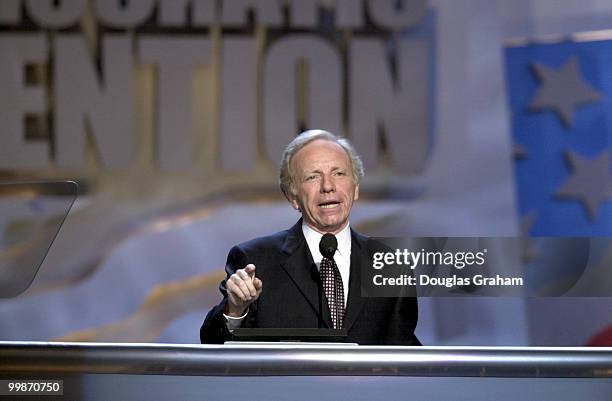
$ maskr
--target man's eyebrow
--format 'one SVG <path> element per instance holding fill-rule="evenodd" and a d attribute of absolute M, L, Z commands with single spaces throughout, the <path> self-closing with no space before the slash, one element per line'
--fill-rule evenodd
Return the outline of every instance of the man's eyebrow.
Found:
<path fill-rule="evenodd" d="M 317 168 L 318 169 L 308 170 L 304 172 L 305 175 L 314 174 L 323 174 L 323 172 L 322 170 Z M 346 169 L 343 167 L 337 166 L 333 166 L 330 171 L 335 172 L 333 171 L 344 170 Z"/>

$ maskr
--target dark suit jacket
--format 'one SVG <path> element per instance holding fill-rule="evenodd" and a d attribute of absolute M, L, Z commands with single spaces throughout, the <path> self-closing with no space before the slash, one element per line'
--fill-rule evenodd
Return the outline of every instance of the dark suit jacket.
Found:
<path fill-rule="evenodd" d="M 263 290 L 257 301 L 250 305 L 248 314 L 240 327 L 275 328 L 319 328 L 319 294 L 316 278 L 318 273 L 302 231 L 301 220 L 290 229 L 265 237 L 255 239 L 233 247 L 229 253 L 226 266 L 227 277 L 250 263 L 256 265 L 256 276 L 262 280 Z M 351 261 L 348 298 L 343 327 L 348 330 L 347 342 L 373 345 L 378 344 L 421 345 L 414 334 L 418 313 L 416 298 L 383 298 L 361 297 L 361 264 L 363 260 L 371 260 L 366 244 L 367 238 L 351 230 Z M 224 280 L 219 286 L 224 299 L 208 313 L 200 331 L 201 343 L 222 343 L 231 338 L 223 314 L 224 307 L 227 301 L 227 293 Z M 323 300 L 323 327 L 332 327 L 330 314 L 327 302 Z"/>

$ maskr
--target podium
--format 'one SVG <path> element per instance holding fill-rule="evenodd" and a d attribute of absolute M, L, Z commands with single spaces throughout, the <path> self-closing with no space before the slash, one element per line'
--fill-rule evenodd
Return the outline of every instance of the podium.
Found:
<path fill-rule="evenodd" d="M 394 400 L 497 400 L 536 399 L 540 401 L 612 400 L 612 348 L 454 347 L 413 347 L 306 344 L 242 344 L 206 345 L 16 342 L 0 342 L 0 380 L 62 380 L 64 399 L 103 400 L 275 400 L 349 400 L 353 401 Z"/>

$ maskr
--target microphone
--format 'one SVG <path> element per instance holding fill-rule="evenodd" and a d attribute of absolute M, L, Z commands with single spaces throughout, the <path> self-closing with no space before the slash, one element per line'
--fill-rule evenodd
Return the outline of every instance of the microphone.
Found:
<path fill-rule="evenodd" d="M 322 255 L 326 258 L 331 260 L 336 250 L 338 245 L 336 237 L 333 234 L 327 233 L 322 236 L 319 245 L 319 249 Z"/>

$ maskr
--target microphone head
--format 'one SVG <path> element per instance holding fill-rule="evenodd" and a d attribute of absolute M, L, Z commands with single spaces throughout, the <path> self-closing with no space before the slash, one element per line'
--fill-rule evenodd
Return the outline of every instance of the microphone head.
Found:
<path fill-rule="evenodd" d="M 333 234 L 327 233 L 322 236 L 319 245 L 319 249 L 324 258 L 332 259 L 338 245 L 336 237 Z"/>

